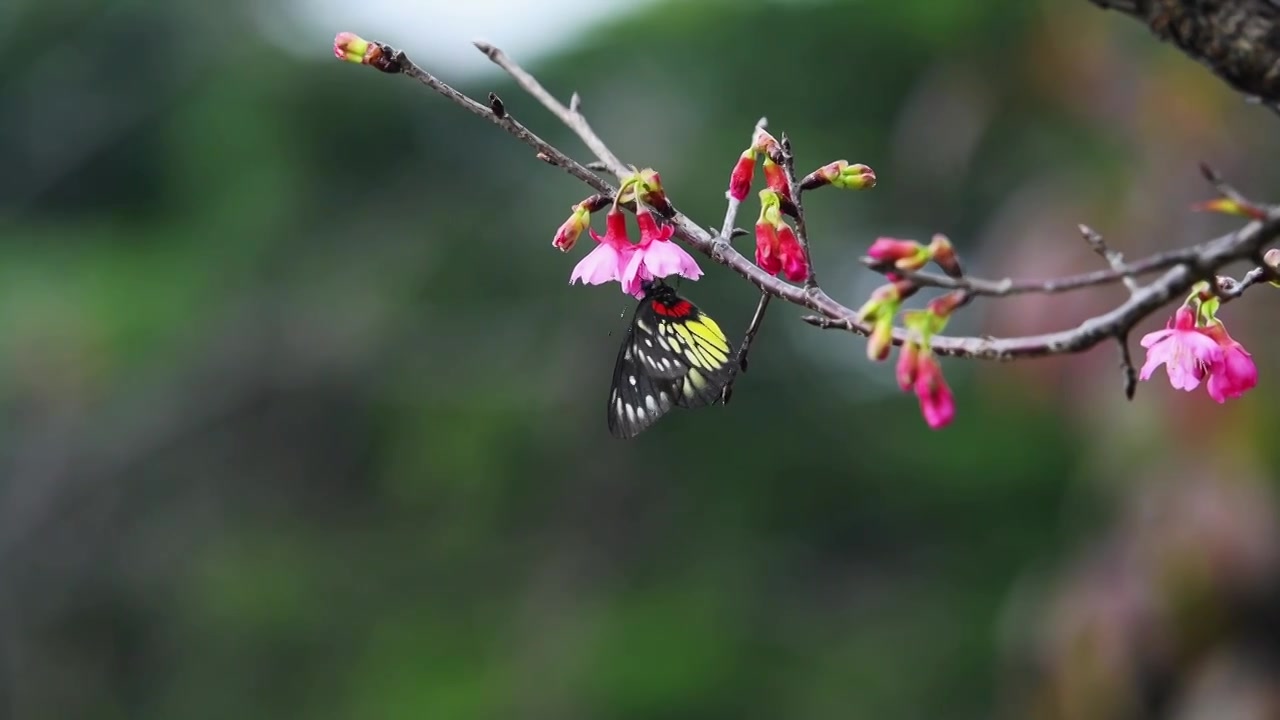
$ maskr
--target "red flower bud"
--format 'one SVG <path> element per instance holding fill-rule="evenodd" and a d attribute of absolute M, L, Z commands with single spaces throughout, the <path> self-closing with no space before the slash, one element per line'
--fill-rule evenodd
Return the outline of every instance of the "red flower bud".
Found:
<path fill-rule="evenodd" d="M 783 167 L 766 156 L 763 162 L 763 169 L 767 187 L 773 190 L 786 201 L 792 200 L 790 187 L 784 171 Z"/>
<path fill-rule="evenodd" d="M 911 390 L 915 382 L 918 370 L 918 361 L 920 353 L 919 345 L 913 341 L 909 340 L 902 345 L 899 354 L 899 358 L 896 368 L 896 377 L 899 387 L 904 391 Z"/>
<path fill-rule="evenodd" d="M 787 279 L 793 282 L 805 281 L 808 276 L 808 262 L 803 247 L 799 244 L 798 239 L 791 227 L 784 222 L 778 229 L 778 250 L 782 263 L 782 269 Z"/>
<path fill-rule="evenodd" d="M 880 237 L 875 240 L 867 251 L 869 257 L 878 261 L 895 263 L 900 260 L 911 258 L 921 253 L 924 248 L 919 242 L 908 240 L 902 240 L 886 237 Z"/>
<path fill-rule="evenodd" d="M 937 297 L 929 301 L 926 306 L 927 311 L 940 319 L 944 320 L 949 317 L 955 310 L 963 305 L 968 299 L 968 294 L 962 290 L 956 290 Z"/>
<path fill-rule="evenodd" d="M 401 72 L 401 68 L 388 47 L 379 43 L 367 41 L 350 32 L 342 32 L 335 35 L 333 50 L 336 58 L 349 62 L 359 64 L 369 65 L 383 72 L 392 73 Z"/>
<path fill-rule="evenodd" d="M 868 359 L 878 362 L 887 359 L 892 346 L 892 331 L 893 327 L 892 314 L 883 316 L 876 321 L 868 338 L 867 353 Z"/>
<path fill-rule="evenodd" d="M 774 276 L 783 270 L 783 263 L 779 247 L 779 237 L 777 227 L 762 219 L 756 223 L 756 264 L 770 276 Z"/>
<path fill-rule="evenodd" d="M 950 241 L 945 235 L 935 233 L 928 248 L 929 253 L 934 261 L 948 276 L 957 278 L 963 275 L 959 260 Z"/>
<path fill-rule="evenodd" d="M 573 248 L 582 231 L 590 226 L 591 212 L 597 208 L 593 208 L 594 200 L 604 200 L 601 196 L 595 195 L 574 206 L 572 214 L 560 227 L 554 236 L 552 246 L 566 253 Z"/>
<path fill-rule="evenodd" d="M 755 152 L 749 149 L 743 152 L 732 170 L 727 196 L 739 202 L 743 201 L 750 190 L 755 164 Z"/>

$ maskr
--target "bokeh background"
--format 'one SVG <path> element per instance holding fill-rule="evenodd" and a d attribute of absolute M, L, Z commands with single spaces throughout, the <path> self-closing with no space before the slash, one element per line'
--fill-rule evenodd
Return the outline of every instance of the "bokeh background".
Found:
<path fill-rule="evenodd" d="M 960 405 L 954 426 L 933 433 L 858 338 L 804 326 L 795 308 L 774 304 L 731 406 L 675 413 L 633 442 L 612 441 L 605 429 L 606 388 L 631 302 L 613 287 L 568 286 L 569 271 L 591 241 L 566 256 L 549 247 L 553 231 L 587 190 L 507 136 L 409 81 L 333 60 L 329 45 L 339 29 L 391 43 L 473 95 L 497 90 L 515 116 L 584 161 L 585 149 L 468 44 L 479 35 L 509 50 L 563 98 L 578 90 L 592 122 L 626 161 L 659 169 L 674 202 L 707 225 L 719 222 L 728 172 L 760 115 L 793 138 L 802 171 L 841 157 L 874 167 L 880 185 L 867 193 L 815 192 L 808 202 L 815 260 L 828 291 L 855 307 L 878 282 L 856 259 L 874 237 L 950 234 L 975 275 L 1047 277 L 1099 267 L 1075 227 L 1086 221 L 1131 258 L 1228 232 L 1237 222 L 1186 210 L 1212 193 L 1195 168 L 1208 160 L 1250 194 L 1280 198 L 1275 116 L 1241 98 L 1134 22 L 1080 0 L 901 0 L 897 2 L 376 2 L 5 0 L 0 14 L 0 432 L 0 714 L 23 719 L 377 718 L 381 719 L 920 718 L 1280 718 L 1280 530 L 1277 525 L 1276 291 L 1260 287 L 1222 313 L 1260 365 L 1258 390 L 1223 406 L 1153 381 L 1125 402 L 1115 349 L 1014 364 L 943 361 Z M 1118 288 L 972 305 L 953 331 L 1007 335 L 1067 328 L 1123 299 Z M 707 277 L 683 289 L 736 337 L 745 328 L 757 296 L 737 277 L 704 261 Z"/>

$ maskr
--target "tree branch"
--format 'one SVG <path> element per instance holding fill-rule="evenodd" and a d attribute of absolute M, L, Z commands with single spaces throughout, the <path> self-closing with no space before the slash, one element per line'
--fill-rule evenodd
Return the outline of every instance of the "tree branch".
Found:
<path fill-rule="evenodd" d="M 1272 0 L 1088 0 L 1096 6 L 1121 12 L 1145 23 L 1160 40 L 1171 42 L 1185 54 L 1206 66 L 1232 87 L 1275 111 L 1280 110 L 1280 4 Z"/>
<path fill-rule="evenodd" d="M 585 117 L 580 111 L 581 99 L 576 93 L 572 96 L 570 108 L 563 105 L 530 74 L 512 60 L 501 50 L 487 43 L 477 41 L 472 43 L 491 60 L 512 76 L 519 86 L 536 99 L 579 137 L 599 160 L 603 167 L 621 179 L 633 172 L 612 152 L 604 141 L 593 131 Z"/>
<path fill-rule="evenodd" d="M 404 52 L 388 48 L 401 73 L 414 79 L 472 113 L 488 120 L 506 131 L 535 150 L 539 158 L 563 169 L 592 188 L 613 198 L 614 188 L 594 173 L 542 139 L 506 112 L 504 105 L 499 101 L 498 106 L 504 109 L 500 114 L 493 108 L 477 102 L 421 68 L 408 58 Z"/>
<path fill-rule="evenodd" d="M 1085 320 L 1075 328 L 1036 335 L 1009 338 L 934 336 L 930 346 L 940 355 L 998 360 L 1047 356 L 1083 352 L 1108 339 L 1124 340 L 1136 324 L 1175 298 L 1187 294 L 1197 282 L 1215 277 L 1217 270 L 1232 262 L 1260 258 L 1265 245 L 1280 236 L 1280 209 L 1268 205 L 1263 219 L 1255 220 L 1236 231 L 1186 249 L 1168 252 L 1130 263 L 1114 262 L 1108 270 L 1035 283 L 1007 280 L 996 282 L 913 273 L 898 273 L 919 284 L 968 290 L 971 294 L 1000 296 L 1028 292 L 1053 293 L 1121 280 L 1161 270 L 1165 271 L 1148 285 L 1137 285 L 1127 300 L 1109 312 Z M 709 231 L 671 206 L 667 218 L 675 228 L 675 236 L 716 262 L 732 270 L 767 295 L 817 313 L 802 318 L 813 325 L 867 335 L 872 328 L 857 319 L 856 312 L 832 298 L 816 284 L 800 287 L 767 274 L 734 248 L 717 232 Z M 411 77 L 474 114 L 484 117 L 534 149 L 539 156 L 562 168 L 602 194 L 613 197 L 616 189 L 516 121 L 505 106 L 502 117 L 416 66 L 404 53 L 379 45 L 395 60 L 397 71 Z M 591 128 L 575 101 L 567 108 L 498 48 L 479 42 L 476 46 L 512 76 L 519 86 L 531 94 L 580 137 L 604 167 L 623 178 L 634 171 L 623 164 Z M 1270 272 L 1264 269 L 1257 277 L 1249 276 L 1225 292 L 1232 298 Z M 895 327 L 893 342 L 900 345 L 907 339 L 907 331 Z"/>

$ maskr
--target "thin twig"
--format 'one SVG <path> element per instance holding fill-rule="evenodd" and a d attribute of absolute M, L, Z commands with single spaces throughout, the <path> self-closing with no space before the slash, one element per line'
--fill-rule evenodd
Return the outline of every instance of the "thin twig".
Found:
<path fill-rule="evenodd" d="M 519 86 L 540 102 L 581 139 L 606 168 L 620 179 L 628 176 L 633 172 L 619 159 L 593 130 L 586 119 L 578 110 L 581 101 L 571 102 L 572 107 L 566 107 L 541 85 L 537 79 L 512 60 L 501 50 L 485 42 L 475 40 L 473 44 L 491 60 L 512 76 Z"/>
<path fill-rule="evenodd" d="M 727 404 L 732 396 L 733 385 L 739 375 L 747 372 L 748 364 L 748 355 L 753 342 L 760 328 L 761 323 L 772 297 L 768 292 L 762 292 L 756 309 L 750 322 L 736 356 L 736 365 L 730 378 L 724 387 L 721 394 L 721 402 Z"/>
<path fill-rule="evenodd" d="M 1201 162 L 1199 166 L 1200 171 L 1205 180 L 1211 184 L 1218 193 L 1245 209 L 1261 214 L 1265 214 L 1267 207 L 1250 199 L 1232 185 L 1226 182 L 1218 172 L 1207 163 Z"/>
<path fill-rule="evenodd" d="M 735 198 L 731 195 L 726 194 L 727 200 L 726 211 L 718 237 L 729 240 L 734 236 L 734 225 L 741 201 Z M 767 127 L 767 117 L 762 116 L 755 124 L 749 144 L 754 143 L 755 136 L 762 130 Z"/>
<path fill-rule="evenodd" d="M 1274 271 L 1264 266 L 1259 266 L 1249 271 L 1239 280 L 1224 276 L 1217 277 L 1217 296 L 1224 302 L 1240 297 L 1249 288 L 1258 283 L 1268 281 Z"/>
<path fill-rule="evenodd" d="M 1129 332 L 1127 330 L 1116 334 L 1116 339 L 1120 353 L 1120 364 L 1123 381 L 1123 391 L 1127 400 L 1132 400 L 1135 396 L 1138 379 L 1138 373 L 1133 363 L 1128 343 Z"/>
<path fill-rule="evenodd" d="M 1136 324 L 1175 298 L 1185 295 L 1194 285 L 1205 277 L 1204 269 L 1213 270 L 1255 254 L 1257 248 L 1280 237 L 1280 213 L 1272 212 L 1265 221 L 1255 221 L 1235 231 L 1199 245 L 1202 249 L 1193 262 L 1183 263 L 1171 268 L 1151 283 L 1142 287 L 1125 302 L 1108 312 L 1088 319 L 1071 329 L 1037 335 L 1007 338 L 934 336 L 932 343 L 933 351 L 943 355 L 1007 361 L 1015 359 L 1077 353 L 1090 349 L 1105 340 L 1131 331 Z M 806 304 L 807 295 L 796 288 L 786 300 L 817 310 L 822 316 L 805 316 L 801 319 L 819 327 L 845 330 L 865 335 L 869 330 L 851 315 L 842 315 L 822 303 Z M 895 330 L 894 343 L 901 344 L 904 334 Z"/>
<path fill-rule="evenodd" d="M 479 103 L 440 80 L 414 63 L 404 52 L 389 48 L 404 75 L 414 79 L 472 113 L 486 119 L 506 130 L 517 139 L 532 147 L 536 152 L 546 157 L 547 161 L 561 168 L 597 191 L 613 197 L 615 189 L 601 178 L 542 139 L 505 111 L 501 117 L 489 107 Z"/>
<path fill-rule="evenodd" d="M 1110 249 L 1101 235 L 1087 225 L 1081 224 L 1078 227 L 1082 236 L 1094 251 L 1107 262 L 1111 269 L 1121 274 L 1121 279 L 1131 294 L 1137 292 L 1139 287 L 1132 274 L 1126 273 L 1123 255 L 1119 252 Z"/>
<path fill-rule="evenodd" d="M 782 166 L 789 188 L 793 204 L 796 225 L 795 230 L 796 236 L 805 256 L 807 271 L 804 285 L 806 289 L 818 288 L 818 283 L 814 263 L 811 256 L 802 198 L 802 192 L 795 171 L 794 154 L 791 141 L 787 134 L 783 133 L 780 139 L 782 155 Z"/>
<path fill-rule="evenodd" d="M 885 266 L 879 261 L 869 258 L 862 258 L 863 264 L 880 272 L 892 272 L 920 286 L 947 289 L 964 289 L 976 295 L 999 297 L 1024 294 L 1057 294 L 1121 281 L 1125 278 L 1148 274 L 1194 260 L 1203 245 L 1198 245 L 1153 255 L 1136 261 L 1107 269 L 1050 279 L 1036 280 L 1016 280 L 1012 278 L 993 280 L 967 276 L 956 278 L 941 274 L 919 271 L 907 271 Z"/>

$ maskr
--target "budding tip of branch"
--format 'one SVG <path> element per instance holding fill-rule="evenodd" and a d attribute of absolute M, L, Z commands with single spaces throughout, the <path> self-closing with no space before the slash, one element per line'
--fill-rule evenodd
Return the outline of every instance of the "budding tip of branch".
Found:
<path fill-rule="evenodd" d="M 571 96 L 569 104 L 569 108 L 570 112 L 576 113 L 580 112 L 581 104 L 581 97 L 578 92 L 575 91 Z"/>
<path fill-rule="evenodd" d="M 492 45 L 486 41 L 477 39 L 472 41 L 472 44 L 479 50 L 491 59 L 494 59 L 497 49 Z"/>
<path fill-rule="evenodd" d="M 505 105 L 499 96 L 492 92 L 491 91 L 488 95 L 491 110 L 495 116 L 500 119 L 505 118 L 507 114 L 505 109 Z"/>

